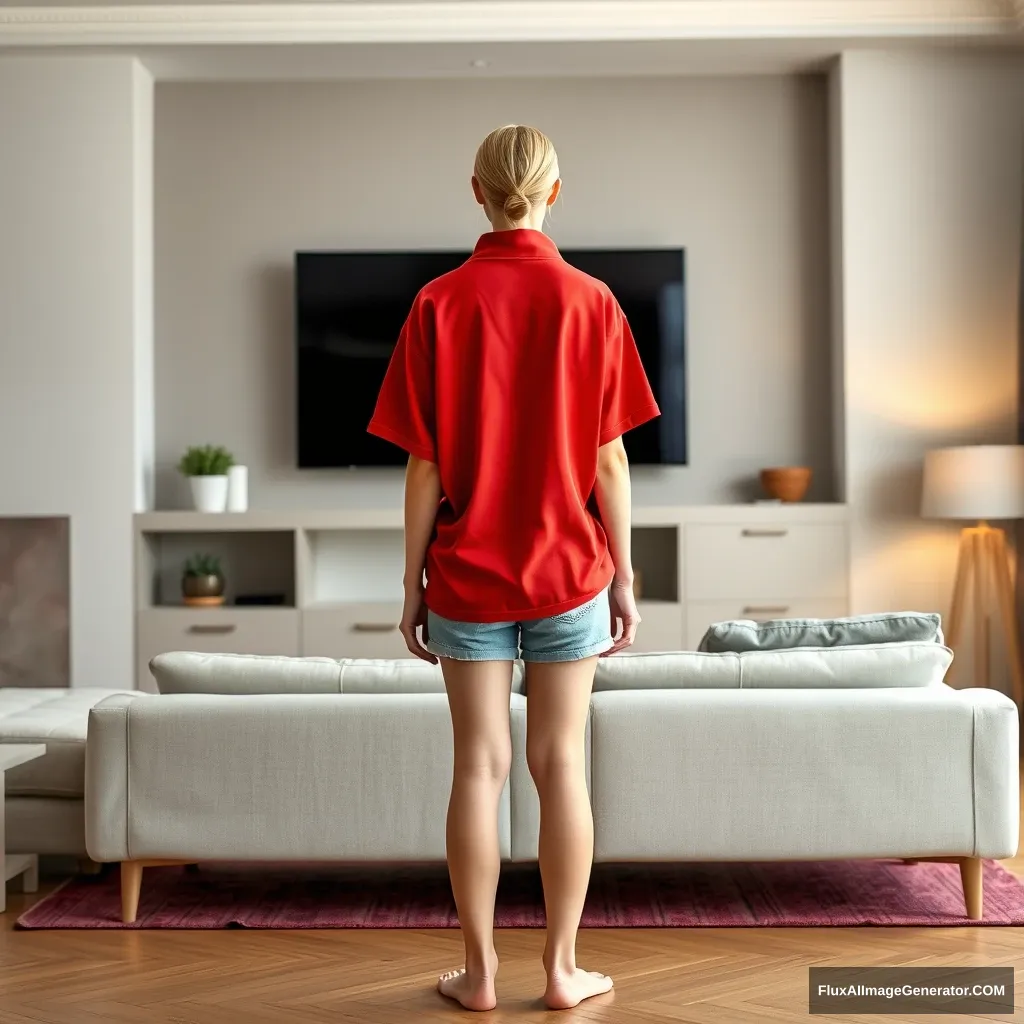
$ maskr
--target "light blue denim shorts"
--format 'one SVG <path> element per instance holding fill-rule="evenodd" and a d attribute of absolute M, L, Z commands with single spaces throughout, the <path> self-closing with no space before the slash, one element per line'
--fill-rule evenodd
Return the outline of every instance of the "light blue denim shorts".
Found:
<path fill-rule="evenodd" d="M 515 622 L 469 623 L 449 620 L 428 611 L 428 650 L 439 657 L 462 661 L 511 661 L 521 657 L 526 662 L 564 662 L 580 660 L 606 652 L 612 645 L 609 604 L 607 590 L 577 608 L 549 617 Z"/>

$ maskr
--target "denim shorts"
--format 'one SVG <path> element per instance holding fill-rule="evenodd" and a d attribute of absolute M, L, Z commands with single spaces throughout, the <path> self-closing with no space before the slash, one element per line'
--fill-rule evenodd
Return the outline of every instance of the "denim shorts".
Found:
<path fill-rule="evenodd" d="M 612 645 L 609 604 L 607 590 L 575 609 L 549 617 L 515 622 L 469 623 L 449 620 L 428 611 L 428 650 L 439 657 L 462 661 L 511 661 L 521 657 L 526 662 L 566 662 L 580 660 L 606 652 Z"/>

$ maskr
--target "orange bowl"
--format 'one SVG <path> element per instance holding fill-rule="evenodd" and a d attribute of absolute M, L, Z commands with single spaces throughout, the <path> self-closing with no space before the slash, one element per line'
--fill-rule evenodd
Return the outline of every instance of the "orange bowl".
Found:
<path fill-rule="evenodd" d="M 810 485 L 812 477 L 812 470 L 807 467 L 776 467 L 762 470 L 760 474 L 760 482 L 767 495 L 771 498 L 777 499 L 787 503 L 799 502 L 804 498 Z"/>

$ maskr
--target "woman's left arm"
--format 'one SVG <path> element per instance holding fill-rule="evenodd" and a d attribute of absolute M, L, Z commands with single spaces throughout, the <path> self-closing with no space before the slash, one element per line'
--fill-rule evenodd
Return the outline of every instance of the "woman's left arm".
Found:
<path fill-rule="evenodd" d="M 410 455 L 406 469 L 404 510 L 405 542 L 404 608 L 400 627 L 409 651 L 416 656 L 431 663 L 436 663 L 438 659 L 425 648 L 418 634 L 418 627 L 426 625 L 426 610 L 423 600 L 426 553 L 433 531 L 442 493 L 438 464 Z"/>

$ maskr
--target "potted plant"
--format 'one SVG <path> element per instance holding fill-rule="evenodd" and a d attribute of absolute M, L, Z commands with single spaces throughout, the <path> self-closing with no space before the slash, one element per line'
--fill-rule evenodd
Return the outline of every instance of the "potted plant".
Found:
<path fill-rule="evenodd" d="M 190 605 L 210 605 L 215 606 L 223 604 L 225 583 L 219 558 L 206 554 L 196 554 L 186 563 L 182 580 L 182 588 L 184 603 Z"/>
<path fill-rule="evenodd" d="M 234 456 L 221 446 L 206 445 L 189 447 L 179 462 L 179 471 L 189 478 L 195 510 L 202 512 L 225 512 L 228 489 L 228 471 L 234 464 Z"/>

